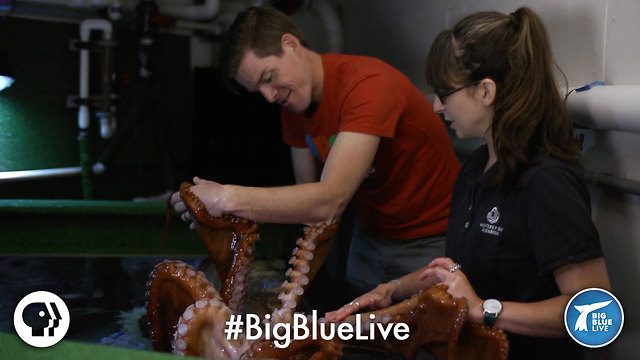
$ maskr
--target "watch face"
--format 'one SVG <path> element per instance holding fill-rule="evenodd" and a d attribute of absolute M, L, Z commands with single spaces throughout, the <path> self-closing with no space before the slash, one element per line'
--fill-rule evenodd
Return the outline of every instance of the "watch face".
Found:
<path fill-rule="evenodd" d="M 488 312 L 497 314 L 501 312 L 502 308 L 502 306 L 501 302 L 495 299 L 489 299 L 483 302 L 483 309 Z"/>

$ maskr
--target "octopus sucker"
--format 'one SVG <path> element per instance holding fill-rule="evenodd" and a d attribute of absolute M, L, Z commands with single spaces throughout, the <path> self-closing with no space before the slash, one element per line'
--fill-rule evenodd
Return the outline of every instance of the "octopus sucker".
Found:
<path fill-rule="evenodd" d="M 178 322 L 178 331 L 176 331 L 173 346 L 175 352 L 180 351 L 183 355 L 190 356 L 198 356 L 216 359 L 239 359 L 241 355 L 247 351 L 250 345 L 240 333 L 237 338 L 228 340 L 224 330 L 227 322 L 232 314 L 231 310 L 223 303 L 213 303 L 209 301 L 204 301 L 202 307 L 191 305 L 188 309 L 192 311 L 193 315 L 191 319 L 180 318 Z"/>
<path fill-rule="evenodd" d="M 307 273 L 310 271 L 310 267 L 309 260 L 298 258 L 300 257 L 294 257 L 290 260 L 289 264 L 293 265 L 294 270 L 298 270 L 298 271 L 303 273 Z"/>
<path fill-rule="evenodd" d="M 316 246 L 313 242 L 303 242 L 299 245 L 301 245 L 301 247 L 308 251 L 312 252 L 315 250 Z"/>
<path fill-rule="evenodd" d="M 309 283 L 309 279 L 308 278 L 305 274 L 309 271 L 308 267 L 304 267 L 302 271 L 295 270 L 291 272 L 290 277 L 293 281 L 290 283 L 285 284 L 284 288 L 292 289 L 293 288 L 299 286 L 304 286 L 308 284 Z M 287 286 L 285 285 L 290 284 L 292 285 Z"/>
<path fill-rule="evenodd" d="M 300 251 L 302 252 L 301 257 L 303 257 L 307 260 L 312 260 L 314 256 L 312 252 L 310 251 Z"/>
<path fill-rule="evenodd" d="M 187 308 L 183 314 L 182 317 L 187 320 L 190 320 L 193 316 L 193 311 L 189 308 Z"/>

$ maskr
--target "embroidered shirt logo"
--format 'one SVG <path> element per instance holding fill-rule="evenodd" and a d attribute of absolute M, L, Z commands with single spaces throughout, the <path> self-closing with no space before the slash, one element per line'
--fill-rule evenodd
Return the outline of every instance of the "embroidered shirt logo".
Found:
<path fill-rule="evenodd" d="M 484 233 L 496 236 L 500 236 L 504 228 L 495 224 L 499 221 L 500 215 L 499 211 L 497 207 L 493 207 L 487 214 L 486 218 L 489 223 L 483 223 L 485 222 L 480 223 L 481 231 Z"/>
<path fill-rule="evenodd" d="M 495 224 L 499 219 L 500 215 L 497 207 L 493 207 L 491 211 L 487 214 L 487 221 L 491 224 Z"/>

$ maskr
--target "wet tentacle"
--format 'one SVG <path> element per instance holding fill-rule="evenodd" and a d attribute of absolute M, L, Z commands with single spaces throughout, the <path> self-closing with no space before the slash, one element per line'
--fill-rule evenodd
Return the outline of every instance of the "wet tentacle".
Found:
<path fill-rule="evenodd" d="M 211 282 L 206 279 L 205 275 L 189 265 L 181 261 L 175 261 L 165 260 L 155 266 L 147 283 L 147 291 L 146 296 L 150 335 L 154 349 L 161 351 L 171 351 L 172 338 L 179 318 L 188 306 L 201 299 L 221 299 Z"/>

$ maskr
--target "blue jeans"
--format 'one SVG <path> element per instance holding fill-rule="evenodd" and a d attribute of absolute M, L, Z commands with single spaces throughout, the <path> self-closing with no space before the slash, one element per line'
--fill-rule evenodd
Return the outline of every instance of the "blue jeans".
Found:
<path fill-rule="evenodd" d="M 446 236 L 442 234 L 405 241 L 389 240 L 370 233 L 364 229 L 358 220 L 356 220 L 351 241 L 347 263 L 346 279 L 350 284 L 358 287 L 365 292 L 375 288 L 378 284 L 392 280 L 417 270 L 425 266 L 435 258 L 444 256 L 445 250 L 445 240 Z"/>

